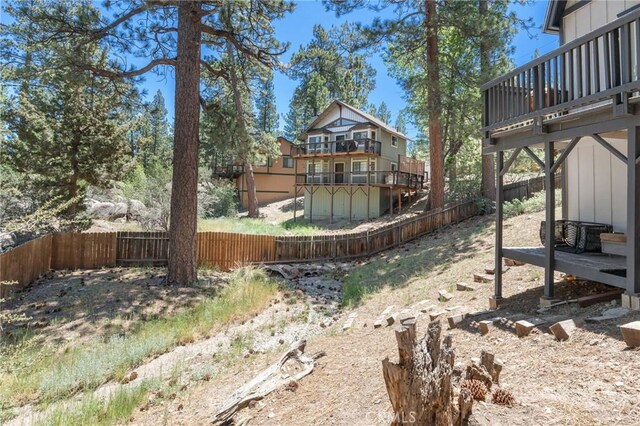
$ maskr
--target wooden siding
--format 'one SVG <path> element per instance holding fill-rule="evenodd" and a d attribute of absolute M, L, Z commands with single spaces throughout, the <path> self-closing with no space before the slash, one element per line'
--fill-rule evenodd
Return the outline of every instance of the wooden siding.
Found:
<path fill-rule="evenodd" d="M 640 0 L 617 0 L 613 1 L 601 0 L 594 0 L 564 16 L 562 22 L 562 39 L 564 43 L 568 43 L 597 29 L 609 23 L 618 19 L 618 14 L 640 3 Z M 566 8 L 572 7 L 568 2 Z"/>
<path fill-rule="evenodd" d="M 567 219 L 612 224 L 616 232 L 626 232 L 626 190 L 627 186 L 626 165 L 593 139 L 585 136 L 575 147 L 566 159 L 567 187 L 567 207 L 568 215 Z M 626 155 L 626 140 L 608 138 L 607 141 L 622 153 Z"/>

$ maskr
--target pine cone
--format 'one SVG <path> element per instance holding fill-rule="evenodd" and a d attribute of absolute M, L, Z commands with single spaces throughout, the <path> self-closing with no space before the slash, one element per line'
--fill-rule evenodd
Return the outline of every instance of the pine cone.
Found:
<path fill-rule="evenodd" d="M 492 402 L 496 404 L 511 406 L 514 404 L 515 400 L 513 396 L 509 391 L 502 389 L 496 389 L 492 395 Z"/>
<path fill-rule="evenodd" d="M 480 400 L 484 401 L 486 397 L 487 393 L 487 387 L 482 381 L 474 379 L 467 379 L 461 384 L 461 388 L 465 388 L 470 390 L 472 397 L 476 400 Z"/>

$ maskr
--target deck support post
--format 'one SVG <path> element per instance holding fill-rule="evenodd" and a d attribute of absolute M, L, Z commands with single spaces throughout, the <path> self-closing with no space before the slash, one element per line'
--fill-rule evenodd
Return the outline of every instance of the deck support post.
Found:
<path fill-rule="evenodd" d="M 367 222 L 370 218 L 370 192 L 371 188 L 368 184 L 367 186 Z"/>
<path fill-rule="evenodd" d="M 554 279 L 555 257 L 555 174 L 553 170 L 554 158 L 554 142 L 550 141 L 545 143 L 545 181 L 546 201 L 545 212 L 546 210 L 545 235 L 545 260 L 544 264 L 545 268 L 544 277 L 544 298 L 549 299 L 554 298 Z"/>
<path fill-rule="evenodd" d="M 349 223 L 353 222 L 352 221 L 352 207 L 353 191 L 353 187 L 351 184 L 350 186 L 349 207 Z"/>
<path fill-rule="evenodd" d="M 636 160 L 640 155 L 640 126 L 628 127 L 627 172 L 628 179 L 627 188 L 627 267 L 627 277 L 626 298 L 630 300 L 635 297 L 635 303 L 629 303 L 629 308 L 639 309 L 637 297 L 640 293 L 640 219 L 639 215 L 640 211 L 640 165 Z"/>
<path fill-rule="evenodd" d="M 497 308 L 499 302 L 502 298 L 502 259 L 503 237 L 503 208 L 504 186 L 504 178 L 501 172 L 504 166 L 504 151 L 501 150 L 496 153 L 496 165 L 495 170 L 496 178 L 495 209 L 496 222 L 495 241 L 495 258 L 494 281 L 495 288 L 494 291 L 494 296 L 490 302 L 493 309 Z"/>

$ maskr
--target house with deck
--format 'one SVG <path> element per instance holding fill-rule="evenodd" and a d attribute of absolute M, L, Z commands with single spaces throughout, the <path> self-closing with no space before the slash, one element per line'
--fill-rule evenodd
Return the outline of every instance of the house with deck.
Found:
<path fill-rule="evenodd" d="M 300 142 L 290 150 L 296 162 L 303 165 L 303 173 L 296 173 L 294 193 L 296 197 L 304 196 L 304 217 L 309 220 L 322 220 L 331 222 L 335 219 L 364 220 L 380 216 L 386 212 L 393 212 L 395 207 L 401 208 L 403 200 L 412 196 L 423 187 L 425 179 L 425 167 L 424 162 L 407 157 L 407 137 L 403 134 L 380 120 L 339 100 L 335 100 L 311 122 L 305 131 L 299 136 Z"/>
<path fill-rule="evenodd" d="M 502 261 L 504 257 L 544 267 L 544 300 L 554 299 L 554 271 L 560 271 L 585 279 L 611 285 L 624 290 L 622 301 L 624 306 L 640 310 L 640 1 L 555 1 L 549 3 L 543 29 L 547 32 L 559 35 L 561 47 L 481 86 L 484 103 L 483 130 L 483 152 L 496 154 L 497 202 L 496 206 L 495 291 L 492 306 L 500 302 L 503 287 Z M 546 189 L 546 218 L 541 230 L 540 247 L 503 247 L 503 177 L 518 155 L 529 155 L 545 171 Z M 559 172 L 562 176 L 562 208 L 556 213 L 554 179 Z"/>
<path fill-rule="evenodd" d="M 296 144 L 283 137 L 277 137 L 281 155 L 274 158 L 268 158 L 264 163 L 253 165 L 254 177 L 258 202 L 261 205 L 292 198 L 294 194 L 294 185 L 297 166 L 299 174 L 303 172 L 302 165 L 296 165 L 290 154 L 291 149 Z M 231 162 L 216 169 L 216 176 L 233 179 L 238 193 L 239 202 L 242 208 L 248 208 L 247 184 L 244 164 L 236 162 Z"/>

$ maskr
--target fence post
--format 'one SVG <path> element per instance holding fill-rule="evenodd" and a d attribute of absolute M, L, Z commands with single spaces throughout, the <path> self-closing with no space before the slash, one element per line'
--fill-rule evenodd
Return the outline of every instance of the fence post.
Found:
<path fill-rule="evenodd" d="M 366 251 L 367 255 L 369 255 L 371 254 L 370 243 L 370 232 L 368 229 L 366 232 Z"/>

